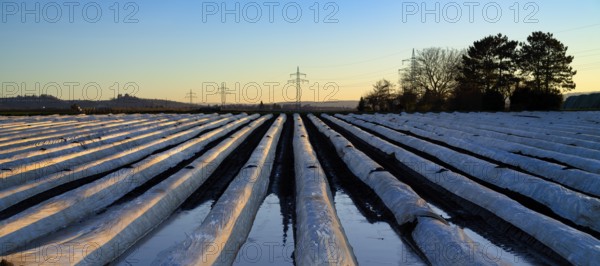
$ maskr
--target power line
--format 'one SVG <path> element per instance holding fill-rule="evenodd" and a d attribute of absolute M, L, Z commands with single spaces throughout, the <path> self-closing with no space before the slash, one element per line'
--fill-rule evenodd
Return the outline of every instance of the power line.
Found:
<path fill-rule="evenodd" d="M 577 67 L 586 66 L 586 67 L 592 65 L 596 65 L 600 64 L 600 61 L 595 61 L 597 62 L 591 62 L 587 63 L 577 64 L 572 65 L 573 67 Z"/>
<path fill-rule="evenodd" d="M 600 48 L 598 48 L 594 49 L 582 50 L 571 52 L 571 54 L 589 53 L 588 52 L 596 51 L 600 50 Z"/>
<path fill-rule="evenodd" d="M 398 55 L 411 50 L 410 47 L 409 49 L 405 49 L 389 54 L 372 58 L 364 60 L 358 61 L 349 62 L 341 64 L 334 65 L 308 66 L 303 66 L 306 68 L 313 69 L 332 68 L 336 68 L 345 67 L 358 64 L 366 63 L 378 60 L 387 59 L 393 56 Z M 446 48 L 462 49 L 466 46 L 462 45 L 455 44 L 457 45 L 447 45 L 443 47 L 447 47 Z"/>
<path fill-rule="evenodd" d="M 390 67 L 389 66 L 376 71 L 375 71 L 364 73 L 357 74 L 349 76 L 338 77 L 334 77 L 323 79 L 324 78 L 319 79 L 311 78 L 312 81 L 329 81 L 334 82 L 332 81 L 349 80 L 363 80 L 381 75 L 383 72 L 387 72 L 386 73 L 390 71 Z"/>
<path fill-rule="evenodd" d="M 311 66 L 307 68 L 336 68 L 349 66 L 359 64 L 370 62 L 383 59 L 386 59 L 392 56 L 398 55 L 403 53 L 407 50 L 409 50 L 410 49 L 406 49 L 397 52 L 381 56 L 359 61 L 350 62 L 342 64 L 331 65 L 319 66 Z"/>
<path fill-rule="evenodd" d="M 554 32 L 556 33 L 560 33 L 573 31 L 588 28 L 600 26 L 600 23 L 596 24 L 594 24 L 586 25 L 578 27 L 568 29 L 559 31 Z"/>
<path fill-rule="evenodd" d="M 301 108 L 301 84 L 304 83 L 308 83 L 308 80 L 300 78 L 302 76 L 306 77 L 306 74 L 300 73 L 299 69 L 299 65 L 297 68 L 297 72 L 295 73 L 290 74 L 291 77 L 296 76 L 296 78 L 292 80 L 288 80 L 288 83 L 296 83 L 296 109 L 299 111 Z"/>

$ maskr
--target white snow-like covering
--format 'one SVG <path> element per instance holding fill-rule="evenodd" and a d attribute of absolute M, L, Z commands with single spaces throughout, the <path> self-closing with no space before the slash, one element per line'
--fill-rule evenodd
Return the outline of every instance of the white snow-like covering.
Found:
<path fill-rule="evenodd" d="M 98 119 L 91 117 L 85 117 L 81 118 L 78 118 L 65 121 L 54 121 L 51 123 L 29 126 L 26 128 L 21 128 L 21 130 L 16 129 L 2 132 L 4 134 L 0 137 L 0 141 L 4 141 L 10 139 L 28 136 L 35 133 L 46 132 L 61 132 L 65 129 L 70 127 L 75 128 L 87 125 L 91 123 L 97 123 L 102 121 L 102 119 Z M 108 117 L 105 119 L 113 119 Z"/>
<path fill-rule="evenodd" d="M 75 141 L 92 139 L 99 136 L 104 133 L 119 130 L 124 130 L 128 128 L 132 128 L 140 124 L 145 125 L 153 124 L 170 119 L 159 118 L 158 120 L 136 119 L 114 119 L 112 122 L 96 124 L 85 128 L 86 129 L 75 130 L 59 134 L 47 134 L 41 133 L 23 139 L 2 143 L 0 145 L 0 156 L 11 156 L 17 154 L 22 150 L 28 151 L 34 148 L 49 148 L 57 146 L 57 144 L 61 145 L 68 141 Z"/>
<path fill-rule="evenodd" d="M 395 131 L 372 123 L 362 121 L 351 117 L 338 115 L 339 117 L 349 122 L 364 128 L 368 128 L 392 140 L 430 155 L 439 158 L 453 167 L 473 177 L 505 189 L 516 192 L 542 204 L 548 207 L 558 215 L 582 226 L 591 228 L 600 233 L 600 212 L 595 210 L 600 210 L 600 200 L 587 196 L 564 187 L 527 174 L 506 168 L 502 168 L 495 164 L 419 139 Z"/>
<path fill-rule="evenodd" d="M 97 147 L 78 152 L 65 154 L 53 158 L 49 158 L 44 160 L 14 165 L 8 163 L 2 166 L 12 170 L 8 171 L 2 171 L 0 174 L 0 189 L 6 188 L 15 185 L 22 184 L 40 177 L 66 170 L 81 164 L 100 159 L 125 150 L 132 149 L 149 141 L 163 137 L 166 137 L 177 132 L 196 127 L 201 127 L 208 129 L 220 126 L 220 123 L 232 118 L 211 117 L 207 119 L 202 119 L 179 125 L 175 125 L 167 129 L 159 130 L 141 135 L 134 136 L 118 142 Z"/>
<path fill-rule="evenodd" d="M 7 257 L 7 261 L 18 263 L 33 263 L 38 262 L 35 254 L 38 250 L 49 248 L 53 246 L 66 246 L 70 243 L 95 243 L 84 249 L 78 249 L 71 254 L 65 254 L 47 264 L 82 265 L 103 265 L 111 262 L 139 240 L 159 225 L 185 201 L 194 191 L 198 189 L 219 166 L 225 158 L 235 150 L 253 131 L 273 116 L 266 115 L 242 128 L 181 170 L 150 189 L 132 201 L 122 205 L 114 207 L 91 221 L 82 230 L 63 235 L 58 239 L 41 247 L 12 254 Z M 224 126 L 227 130 L 234 130 L 238 125 L 231 124 Z"/>
<path fill-rule="evenodd" d="M 320 132 L 327 136 L 335 147 L 337 152 L 352 172 L 373 190 L 392 212 L 400 226 L 408 222 L 414 222 L 418 224 L 412 233 L 416 242 L 431 263 L 435 265 L 501 265 L 505 262 L 491 260 L 478 251 L 474 241 L 467 236 L 462 229 L 450 226 L 440 215 L 431 210 L 424 200 L 407 185 L 403 183 L 363 153 L 355 148 L 351 142 L 329 127 L 313 115 L 308 115 Z M 444 243 L 454 248 L 446 252 L 445 256 L 440 256 L 439 249 L 434 247 L 440 243 Z"/>
<path fill-rule="evenodd" d="M 129 149 L 119 152 L 110 155 L 91 162 L 81 164 L 71 169 L 71 171 L 63 171 L 41 177 L 25 183 L 0 190 L 0 210 L 3 210 L 21 201 L 63 184 L 81 179 L 90 176 L 106 172 L 127 165 L 143 158 L 154 152 L 163 148 L 183 142 L 195 136 L 204 130 L 215 128 L 221 125 L 225 121 L 216 121 L 202 126 L 175 133 L 166 137 L 147 142 L 135 147 L 135 149 Z M 228 122 L 234 119 L 229 118 Z"/>
<path fill-rule="evenodd" d="M 24 116 L 0 116 L 0 130 L 5 130 L 13 127 L 34 126 L 42 124 L 50 124 L 54 122 L 59 122 L 76 120 L 95 119 L 102 119 L 108 117 L 140 116 L 152 116 L 155 114 L 136 114 L 132 115 L 126 114 L 119 114 L 97 115 L 87 115 L 83 114 L 77 115 L 63 115 L 56 114 L 52 115 Z M 156 115 L 167 115 L 162 113 Z"/>
<path fill-rule="evenodd" d="M 481 128 L 488 129 L 497 130 L 519 136 L 522 136 L 528 138 L 539 139 L 554 143 L 561 143 L 567 145 L 574 145 L 580 147 L 597 150 L 600 150 L 600 137 L 595 135 L 585 134 L 578 132 L 574 133 L 570 132 L 565 132 L 561 130 L 554 130 L 551 125 L 544 124 L 546 125 L 532 124 L 535 126 L 530 128 L 529 124 L 525 126 L 521 126 L 516 123 L 510 123 L 512 124 L 505 123 L 502 127 L 497 125 L 486 125 Z M 586 130 L 579 130 L 581 131 L 590 132 Z"/>
<path fill-rule="evenodd" d="M 54 121 L 49 121 L 49 124 L 28 127 L 17 130 L 7 131 L 1 132 L 0 139 L 0 145 L 7 141 L 11 142 L 17 139 L 33 137 L 37 137 L 45 135 L 58 135 L 58 133 L 67 134 L 73 131 L 84 131 L 89 129 L 98 127 L 100 125 L 106 126 L 116 122 L 138 121 L 139 122 L 151 120 L 151 117 L 147 115 L 129 115 L 123 119 L 120 117 L 100 116 L 94 117 L 90 116 L 82 117 L 72 117 L 67 121 L 58 122 Z M 165 116 L 156 116 L 156 118 L 162 118 Z"/>
<path fill-rule="evenodd" d="M 467 120 L 466 123 L 461 123 L 461 125 L 469 126 L 473 128 L 480 129 L 482 133 L 488 136 L 497 137 L 517 143 L 548 150 L 568 153 L 586 158 L 588 157 L 593 159 L 600 160 L 600 143 L 588 140 L 578 139 L 578 137 L 584 137 L 579 135 L 572 135 L 568 137 L 562 136 L 557 133 L 547 129 L 533 130 L 530 127 L 528 131 L 524 128 L 517 130 L 510 120 L 501 122 L 497 125 L 486 125 L 481 121 L 472 122 Z"/>
<path fill-rule="evenodd" d="M 190 140 L 166 151 L 152 155 L 128 168 L 121 169 L 93 182 L 45 201 L 0 222 L 0 246 L 14 248 L 18 248 L 28 242 L 69 224 L 109 205 L 158 174 L 165 171 L 183 161 L 190 158 L 203 149 L 206 145 L 228 133 L 227 128 L 218 128 Z M 222 126 L 233 120 L 231 123 L 238 126 L 249 121 L 258 118 L 258 114 L 248 116 L 242 114 L 229 118 L 213 122 L 218 126 Z"/>
<path fill-rule="evenodd" d="M 590 148 L 600 147 L 598 143 L 593 141 L 599 141 L 598 136 L 586 134 L 582 134 L 590 131 L 580 128 L 575 125 L 570 125 L 567 127 L 558 127 L 561 129 L 554 128 L 560 117 L 528 118 L 524 122 L 522 117 L 516 115 L 498 114 L 482 114 L 478 115 L 451 113 L 445 113 L 438 116 L 426 116 L 422 118 L 444 121 L 450 120 L 461 124 L 480 129 L 494 132 L 498 132 L 515 136 L 525 137 L 523 141 L 527 139 L 533 139 L 555 143 L 560 143 L 568 145 L 575 143 L 579 146 Z M 576 132 L 568 132 L 573 130 Z M 524 141 L 523 144 L 528 144 Z"/>
<path fill-rule="evenodd" d="M 468 121 L 473 121 L 482 124 L 494 126 L 508 126 L 513 129 L 517 129 L 521 130 L 523 134 L 538 133 L 550 133 L 546 136 L 556 136 L 583 140 L 588 141 L 600 141 L 600 133 L 597 128 L 598 124 L 593 124 L 587 119 L 580 119 L 584 113 L 578 113 L 574 116 L 565 115 L 566 113 L 555 112 L 550 115 L 539 112 L 530 114 L 531 117 L 522 117 L 528 115 L 498 113 L 492 114 L 487 113 L 475 114 L 468 114 L 469 118 Z M 453 119 L 460 119 L 465 115 L 454 113 L 438 115 L 440 120 Z M 541 139 L 547 139 L 545 136 Z"/>
<path fill-rule="evenodd" d="M 485 138 L 480 142 L 473 141 L 474 137 L 472 133 L 467 133 L 456 130 L 428 125 L 414 125 L 410 123 L 396 123 L 386 119 L 379 118 L 375 116 L 366 116 L 353 116 L 360 119 L 377 123 L 396 130 L 408 131 L 414 134 L 434 140 L 443 142 L 451 146 L 467 150 L 478 155 L 520 168 L 531 173 L 538 175 L 582 192 L 598 197 L 600 197 L 600 175 L 576 169 L 569 169 L 557 164 L 513 153 L 484 145 L 494 142 L 498 142 L 500 146 L 504 141 L 493 138 Z M 522 183 L 525 180 L 517 180 Z"/>
<path fill-rule="evenodd" d="M 339 220 L 337 216 L 329 186 L 325 174 L 309 141 L 307 132 L 301 118 L 298 114 L 294 114 L 294 130 L 293 145 L 295 165 L 296 205 L 296 229 L 295 236 L 296 242 L 294 254 L 296 264 L 301 265 L 357 265 L 356 259 Z"/>
<path fill-rule="evenodd" d="M 74 129 L 84 128 L 90 125 L 105 124 L 112 121 L 106 121 L 91 119 L 78 120 L 80 121 L 75 120 L 66 122 L 55 122 L 51 124 L 47 125 L 43 127 L 38 127 L 26 130 L 9 132 L 4 132 L 0 138 L 0 143 L 13 140 L 15 139 L 19 139 L 37 135 L 37 134 L 41 134 L 58 133 L 68 132 L 68 129 Z"/>
<path fill-rule="evenodd" d="M 155 121 L 131 120 L 124 122 L 115 120 L 114 122 L 106 125 L 100 125 L 96 127 L 91 127 L 85 130 L 75 131 L 71 131 L 67 134 L 44 136 L 40 136 L 31 141 L 17 145 L 11 148 L 2 147 L 0 154 L 0 158 L 13 159 L 22 157 L 26 157 L 31 154 L 39 153 L 43 153 L 47 150 L 51 150 L 57 148 L 62 148 L 71 145 L 86 145 L 101 140 L 108 134 L 115 134 L 157 124 L 166 120 L 160 119 Z"/>
<path fill-rule="evenodd" d="M 25 132 L 32 131 L 36 130 L 40 128 L 50 128 L 59 127 L 63 126 L 68 123 L 73 123 L 79 121 L 83 122 L 88 121 L 95 119 L 104 119 L 101 117 L 99 118 L 95 117 L 79 116 L 75 116 L 65 117 L 65 119 L 59 119 L 54 116 L 32 116 L 27 119 L 23 119 L 23 117 L 10 117 L 2 116 L 3 122 L 0 128 L 0 134 L 7 134 L 7 136 L 17 134 L 21 134 Z"/>
<path fill-rule="evenodd" d="M 504 134 L 488 131 L 476 129 L 469 126 L 464 126 L 456 125 L 461 122 L 435 120 L 435 126 L 440 125 L 465 132 L 472 133 L 470 140 L 479 144 L 507 151 L 513 153 L 521 153 L 530 156 L 541 158 L 550 158 L 562 163 L 573 166 L 585 171 L 593 173 L 600 174 L 600 161 L 575 151 L 571 150 L 565 145 L 548 142 L 545 148 L 540 148 L 514 142 L 510 140 L 511 136 Z M 495 139 L 499 141 L 487 141 L 491 139 Z M 473 136 L 478 134 L 478 138 Z M 499 142 L 501 140 L 506 140 L 503 142 Z"/>
<path fill-rule="evenodd" d="M 374 147 L 395 158 L 399 162 L 407 166 L 427 179 L 452 193 L 489 211 L 505 221 L 524 231 L 545 245 L 570 262 L 576 265 L 595 265 L 600 259 L 600 241 L 594 237 L 527 208 L 504 195 L 489 189 L 469 179 L 413 154 L 403 149 L 333 117 L 326 117 L 331 121 L 343 127 L 353 134 L 362 139 Z"/>
<path fill-rule="evenodd" d="M 46 148 L 42 150 L 39 149 L 33 152 L 21 153 L 10 158 L 0 159 L 0 167 L 4 167 L 6 162 L 10 162 L 10 165 L 19 165 L 56 157 L 67 154 L 83 151 L 88 149 L 107 145 L 133 137 L 150 133 L 173 126 L 184 121 L 167 121 L 169 122 L 159 123 L 142 127 L 137 127 L 132 129 L 122 128 L 126 130 L 105 135 L 97 139 L 89 139 L 85 141 L 70 142 L 54 148 Z M 202 119 L 208 120 L 204 116 Z"/>
<path fill-rule="evenodd" d="M 179 124 L 194 120 L 215 116 L 216 114 L 200 115 L 195 117 L 183 116 L 158 116 L 152 120 L 152 118 L 138 119 L 134 117 L 130 117 L 119 119 L 115 118 L 115 120 L 107 125 L 103 125 L 90 127 L 84 130 L 71 131 L 65 134 L 41 134 L 35 137 L 30 137 L 15 145 L 10 148 L 6 146 L 0 148 L 0 158 L 5 156 L 9 157 L 22 154 L 27 152 L 38 151 L 44 149 L 48 150 L 66 145 L 68 143 L 77 143 L 85 145 L 101 139 L 107 135 L 126 131 L 171 121 L 175 121 Z"/>
<path fill-rule="evenodd" d="M 537 131 L 541 133 L 526 133 L 522 130 L 514 130 L 510 118 L 496 122 L 497 125 L 485 125 L 486 121 L 479 119 L 472 119 L 471 116 L 466 115 L 455 117 L 449 117 L 448 119 L 425 116 L 415 117 L 410 116 L 402 117 L 391 115 L 387 115 L 391 119 L 397 119 L 403 121 L 407 125 L 416 126 L 420 126 L 432 124 L 437 126 L 441 126 L 458 130 L 462 130 L 482 136 L 503 140 L 517 144 L 560 153 L 566 153 L 583 158 L 588 158 L 600 160 L 600 150 L 598 148 L 600 144 L 586 140 L 580 140 L 552 135 L 552 133 L 543 129 Z"/>
<path fill-rule="evenodd" d="M 115 123 L 124 123 L 132 121 L 135 122 L 144 122 L 156 120 L 190 119 L 194 118 L 188 115 L 180 114 L 164 115 L 158 114 L 154 115 L 146 114 L 133 114 L 129 115 L 109 116 L 103 116 L 94 118 L 90 117 L 86 118 L 71 118 L 73 121 L 75 126 L 68 126 L 60 125 L 66 129 L 78 129 L 75 131 L 86 131 L 90 129 L 96 128 L 100 125 L 109 126 L 110 122 Z M 44 136 L 58 135 L 54 130 L 59 130 L 65 134 L 69 134 L 72 130 L 63 130 L 52 126 L 55 122 L 48 118 L 45 118 L 47 125 L 42 126 L 38 129 L 31 127 L 25 127 L 13 130 L 19 134 L 23 134 L 25 137 L 29 135 L 33 138 Z M 76 126 L 81 122 L 90 121 L 92 120 L 97 120 L 98 122 L 90 124 L 80 128 Z M 32 135 L 31 133 L 35 132 L 39 130 L 38 134 Z"/>
<path fill-rule="evenodd" d="M 188 241 L 176 245 L 163 254 L 159 254 L 153 264 L 162 265 L 230 265 L 234 262 L 238 250 L 245 242 L 252 227 L 253 221 L 260 206 L 266 195 L 269 184 L 269 180 L 277 146 L 286 117 L 282 114 L 276 120 L 264 136 L 247 161 L 205 218 L 201 225 L 191 233 Z"/>
<path fill-rule="evenodd" d="M 30 130 L 24 130 L 17 136 L 7 138 L 0 142 L 0 147 L 4 150 L 11 150 L 30 144 L 39 144 L 39 143 L 49 139 L 73 136 L 77 134 L 86 134 L 102 128 L 109 128 L 121 125 L 131 125 L 131 122 L 136 123 L 147 122 L 147 119 L 142 119 L 136 116 L 132 116 L 124 119 L 112 118 L 106 121 L 100 121 L 86 126 L 82 128 L 77 127 L 78 123 L 74 125 L 65 126 L 67 129 L 58 131 L 52 130 L 44 130 L 44 128 L 40 129 L 39 131 L 32 134 Z"/>

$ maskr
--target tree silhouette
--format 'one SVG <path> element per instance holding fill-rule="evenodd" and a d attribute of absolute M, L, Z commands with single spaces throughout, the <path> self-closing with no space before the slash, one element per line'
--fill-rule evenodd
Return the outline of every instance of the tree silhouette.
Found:
<path fill-rule="evenodd" d="M 508 37 L 500 34 L 494 36 L 490 35 L 480 40 L 474 42 L 468 49 L 466 54 L 462 56 L 462 63 L 460 67 L 460 75 L 459 80 L 461 89 L 454 94 L 457 100 L 466 97 L 461 92 L 481 99 L 472 99 L 477 101 L 481 101 L 481 106 L 487 110 L 500 110 L 504 109 L 504 103 L 511 95 L 514 87 L 518 80 L 515 74 L 517 67 L 516 61 L 518 41 L 509 41 Z"/>
<path fill-rule="evenodd" d="M 522 44 L 520 55 L 519 65 L 524 74 L 532 78 L 526 81 L 527 86 L 535 90 L 539 90 L 548 93 L 554 90 L 563 90 L 568 91 L 574 89 L 576 85 L 571 78 L 577 73 L 570 65 L 575 57 L 566 55 L 568 47 L 553 37 L 552 33 L 534 32 L 527 38 L 527 42 Z"/>
<path fill-rule="evenodd" d="M 396 100 L 399 104 L 398 109 L 402 111 L 410 112 L 414 112 L 416 109 L 416 107 L 418 99 L 418 95 L 412 90 L 403 90 L 405 91 L 400 94 L 399 93 Z"/>
<path fill-rule="evenodd" d="M 576 88 L 572 78 L 577 72 L 570 66 L 574 57 L 567 55 L 567 48 L 550 33 L 533 32 L 524 43 L 518 43 L 501 34 L 487 36 L 473 43 L 465 53 L 456 49 L 428 48 L 417 52 L 416 59 L 409 72 L 404 73 L 400 81 L 403 93 L 393 92 L 393 84 L 386 80 L 381 80 L 373 85 L 373 90 L 359 101 L 358 111 L 370 110 L 377 111 L 437 111 L 450 110 L 471 111 L 480 110 L 493 111 L 504 110 L 508 99 L 512 110 L 547 110 L 560 109 L 562 102 L 562 91 L 568 91 Z"/>
<path fill-rule="evenodd" d="M 570 65 L 575 57 L 566 55 L 568 47 L 553 37 L 552 33 L 534 32 L 527 38 L 527 42 L 521 44 L 521 48 L 518 62 L 520 70 L 523 74 L 525 87 L 519 88 L 515 92 L 511 98 L 511 109 L 516 110 L 555 110 L 560 108 L 562 103 L 562 91 L 568 91 L 573 89 L 577 86 L 573 81 L 573 76 L 577 73 Z"/>
<path fill-rule="evenodd" d="M 414 79 L 414 89 L 419 99 L 417 103 L 417 110 L 422 111 L 437 110 L 441 110 L 447 99 L 458 84 L 457 80 L 459 73 L 459 66 L 461 62 L 462 51 L 454 49 L 443 49 L 438 47 L 434 47 L 421 50 L 417 52 Z"/>
<path fill-rule="evenodd" d="M 456 84 L 456 78 L 457 80 L 459 66 L 462 53 L 455 49 L 444 49 L 437 47 L 423 49 L 417 53 L 416 62 L 416 86 L 420 88 L 421 92 L 424 93 L 428 91 L 433 95 L 443 98 L 447 97 Z"/>
<path fill-rule="evenodd" d="M 373 86 L 373 91 L 366 95 L 365 98 L 366 105 L 371 109 L 375 111 L 381 111 L 386 112 L 395 110 L 394 102 L 395 98 L 394 85 L 389 80 L 384 79 L 376 82 Z"/>
<path fill-rule="evenodd" d="M 363 97 L 360 97 L 359 104 L 358 102 L 357 110 L 360 112 L 364 112 L 366 109 L 366 103 Z"/>

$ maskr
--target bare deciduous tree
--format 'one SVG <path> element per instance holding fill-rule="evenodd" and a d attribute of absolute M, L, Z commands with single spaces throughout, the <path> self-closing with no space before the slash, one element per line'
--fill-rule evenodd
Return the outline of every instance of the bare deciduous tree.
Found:
<path fill-rule="evenodd" d="M 457 85 L 457 78 L 459 75 L 459 67 L 461 63 L 461 59 L 464 52 L 454 49 L 444 49 L 437 47 L 433 47 L 422 50 L 418 52 L 416 57 L 415 78 L 414 82 L 419 94 L 423 95 L 427 92 L 437 96 L 443 99 L 446 99 L 450 93 Z"/>

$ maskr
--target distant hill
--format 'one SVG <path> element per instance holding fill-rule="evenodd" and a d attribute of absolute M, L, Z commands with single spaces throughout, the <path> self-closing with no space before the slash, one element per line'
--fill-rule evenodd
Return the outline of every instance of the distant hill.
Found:
<path fill-rule="evenodd" d="M 568 98 L 572 96 L 585 95 L 597 93 L 600 93 L 600 91 L 593 91 L 591 92 L 579 92 L 567 93 L 563 94 L 564 101 L 565 100 Z"/>
<path fill-rule="evenodd" d="M 156 99 L 145 99 L 127 95 L 120 95 L 116 99 L 95 101 L 85 100 L 76 100 L 70 101 L 62 100 L 50 95 L 42 95 L 38 96 L 20 96 L 9 98 L 0 98 L 0 110 L 5 111 L 50 110 L 71 110 L 75 104 L 83 110 L 97 111 L 118 109 L 121 110 L 173 110 L 199 108 L 203 106 L 166 100 Z"/>
<path fill-rule="evenodd" d="M 588 110 L 592 109 L 599 110 L 600 108 L 600 93 L 579 93 L 577 94 L 572 94 L 568 96 L 563 104 L 563 109 L 568 110 L 582 110 L 586 109 Z"/>
<path fill-rule="evenodd" d="M 304 101 L 301 103 L 303 107 L 309 108 L 320 109 L 342 109 L 340 110 L 356 109 L 357 105 L 358 105 L 358 101 L 352 100 L 345 100 L 343 101 L 326 101 L 324 102 Z M 292 102 L 280 102 L 278 104 L 284 107 L 290 106 L 294 106 L 296 104 Z"/>
<path fill-rule="evenodd" d="M 230 111 L 259 111 L 263 110 L 272 111 L 296 111 L 296 102 L 277 102 L 275 103 L 268 103 L 263 105 L 263 107 L 257 104 L 226 104 L 223 110 Z M 302 102 L 302 111 L 355 111 L 358 103 L 357 101 L 328 101 L 326 102 Z"/>
<path fill-rule="evenodd" d="M 199 110 L 216 111 L 220 110 L 220 105 L 199 105 L 159 99 L 147 99 L 131 96 L 127 95 L 120 95 L 115 99 L 95 101 L 81 100 L 66 101 L 50 95 L 30 96 L 20 96 L 9 98 L 0 98 L 0 111 L 6 112 L 17 111 L 24 111 L 28 112 L 33 111 L 46 113 L 54 111 L 60 113 L 71 112 L 100 113 L 166 111 L 178 111 Z M 355 110 L 358 103 L 357 101 L 330 101 L 326 102 L 302 102 L 302 109 L 306 111 L 350 111 Z M 255 104 L 227 104 L 223 110 L 232 111 L 246 111 L 261 110 L 259 105 Z M 279 102 L 281 103 L 267 104 L 262 110 L 279 110 L 284 111 L 295 110 L 295 102 Z"/>

